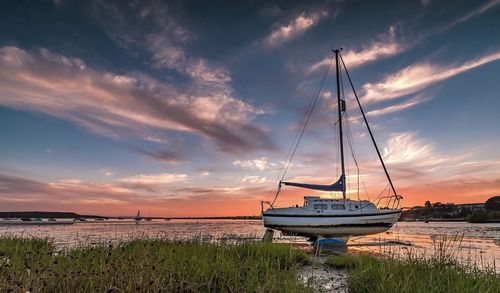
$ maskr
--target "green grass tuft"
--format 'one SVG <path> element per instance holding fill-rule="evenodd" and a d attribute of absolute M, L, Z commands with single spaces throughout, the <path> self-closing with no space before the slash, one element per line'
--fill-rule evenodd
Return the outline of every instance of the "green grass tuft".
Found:
<path fill-rule="evenodd" d="M 78 248 L 58 253 L 50 242 L 46 240 L 7 238 L 0 238 L 0 291 L 30 292 L 129 292 L 133 291 L 164 292 L 307 292 L 312 290 L 301 282 L 297 275 L 297 268 L 307 261 L 307 254 L 288 245 L 276 244 L 254 243 L 231 245 L 209 244 L 194 242 L 175 242 L 163 240 L 153 240 L 139 239 L 117 245 L 107 244 Z"/>
<path fill-rule="evenodd" d="M 325 262 L 327 265 L 337 269 L 341 269 L 352 268 L 355 266 L 358 259 L 359 258 L 353 255 L 335 255 L 327 258 L 326 262 Z"/>
<path fill-rule="evenodd" d="M 447 261 L 441 261 L 435 258 L 428 259 L 422 258 L 411 258 L 404 260 L 399 260 L 391 258 L 381 259 L 370 256 L 362 255 L 358 255 L 344 259 L 335 257 L 328 260 L 328 263 L 341 264 L 347 263 L 349 292 L 368 292 L 372 293 L 381 292 L 423 292 L 427 293 L 438 292 L 480 292 L 485 293 L 492 292 L 500 292 L 500 276 L 492 270 L 482 270 L 472 267 L 468 267 Z"/>

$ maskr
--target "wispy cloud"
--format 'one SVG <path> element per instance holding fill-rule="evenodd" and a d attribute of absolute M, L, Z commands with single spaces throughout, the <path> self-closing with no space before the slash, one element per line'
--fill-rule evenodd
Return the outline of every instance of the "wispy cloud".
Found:
<path fill-rule="evenodd" d="M 494 195 L 499 186 L 499 181 L 496 175 L 500 170 L 500 162 L 496 160 L 473 160 L 474 153 L 447 154 L 439 152 L 434 144 L 418 137 L 415 133 L 399 133 L 392 136 L 387 143 L 387 148 L 383 150 L 385 157 L 389 160 L 388 164 L 398 188 L 403 194 L 408 195 L 407 200 L 423 203 L 425 199 L 434 199 L 438 201 L 451 201 L 468 202 L 472 200 L 480 202 Z"/>
<path fill-rule="evenodd" d="M 308 30 L 313 27 L 317 25 L 319 21 L 329 14 L 325 11 L 315 11 L 313 12 L 303 12 L 292 19 L 286 24 L 276 25 L 276 26 L 265 39 L 265 44 L 270 47 L 276 47 L 282 44 L 300 36 L 304 34 Z"/>
<path fill-rule="evenodd" d="M 115 172 L 109 169 L 100 169 L 98 172 L 103 175 L 107 177 L 109 177 L 115 175 Z"/>
<path fill-rule="evenodd" d="M 438 33 L 442 32 L 462 23 L 467 21 L 472 18 L 477 16 L 495 7 L 499 4 L 500 4 L 500 0 L 491 0 L 471 11 L 448 24 L 440 28 L 437 32 Z"/>
<path fill-rule="evenodd" d="M 169 184 L 174 182 L 185 181 L 188 175 L 184 174 L 159 173 L 161 174 L 141 174 L 133 176 L 120 179 L 119 182 L 131 183 L 142 184 Z"/>
<path fill-rule="evenodd" d="M 267 178 L 263 176 L 257 176 L 253 175 L 251 176 L 247 176 L 243 177 L 241 181 L 244 182 L 246 182 L 254 184 L 258 184 L 265 183 L 267 180 Z"/>
<path fill-rule="evenodd" d="M 481 178 L 485 180 L 489 180 L 495 178 L 495 174 L 500 171 L 500 161 L 496 160 L 478 160 L 473 158 L 475 154 L 472 151 L 452 154 L 440 152 L 435 144 L 418 136 L 416 132 L 403 132 L 390 135 L 384 145 L 383 152 L 384 160 L 403 186 L 418 186 L 422 182 L 437 182 L 453 180 L 462 180 L 465 178 Z"/>
<path fill-rule="evenodd" d="M 159 192 L 165 187 L 173 183 L 184 182 L 188 179 L 188 175 L 184 174 L 161 173 L 159 174 L 141 174 L 129 177 L 118 179 L 115 184 L 129 189 L 140 190 L 145 190 L 149 192 Z"/>
<path fill-rule="evenodd" d="M 182 23 L 181 10 L 176 4 L 159 1 L 137 1 L 130 5 L 124 5 L 120 3 L 106 2 L 98 2 L 96 12 L 104 18 L 102 22 L 109 35 L 120 45 L 128 49 L 133 54 L 139 54 L 145 51 L 150 62 L 150 66 L 154 68 L 161 68 L 174 70 L 190 79 L 192 88 L 199 91 L 203 91 L 208 96 L 230 96 L 234 93 L 231 84 L 231 77 L 227 69 L 222 66 L 214 64 L 203 58 L 195 56 L 189 53 L 189 46 L 194 38 L 193 33 Z"/>
<path fill-rule="evenodd" d="M 263 114 L 263 110 L 230 96 L 188 94 L 174 85 L 158 81 L 144 74 L 137 73 L 126 75 L 119 75 L 90 68 L 80 59 L 59 55 L 43 49 L 38 52 L 29 52 L 16 47 L 2 47 L 0 51 L 0 104 L 8 107 L 38 111 L 75 122 L 96 133 L 115 138 L 132 135 L 145 139 L 155 135 L 154 129 L 170 130 L 191 133 L 212 139 L 221 151 L 238 152 L 259 149 L 273 149 L 275 146 L 272 140 L 262 128 L 249 122 L 257 115 Z M 211 109 L 209 115 L 199 109 Z"/>
<path fill-rule="evenodd" d="M 369 44 L 365 45 L 364 44 L 360 50 L 348 50 L 342 54 L 346 65 L 350 68 L 354 68 L 380 59 L 387 58 L 405 51 L 419 43 L 424 39 L 432 35 L 441 33 L 457 25 L 467 21 L 475 17 L 496 7 L 500 2 L 500 0 L 490 0 L 472 11 L 438 28 L 427 32 L 420 36 L 414 36 L 414 40 L 407 42 L 403 42 L 397 38 L 396 30 L 396 26 L 391 26 L 388 31 L 389 32 L 380 35 L 377 40 L 373 41 Z M 311 65 L 307 69 L 305 73 L 310 74 L 318 70 L 327 66 L 330 62 L 330 57 L 327 57 Z M 421 2 L 423 6 L 428 6 L 431 1 L 429 0 L 422 0 Z"/>
<path fill-rule="evenodd" d="M 135 148 L 134 150 L 155 160 L 163 162 L 170 163 L 182 162 L 186 160 L 184 154 L 177 152 L 168 151 L 164 150 L 154 151 L 150 151 L 142 149 Z"/>
<path fill-rule="evenodd" d="M 372 110 L 366 113 L 367 116 L 372 117 L 376 117 L 381 116 L 387 114 L 393 113 L 407 109 L 422 103 L 428 101 L 434 97 L 431 95 L 426 95 L 420 94 L 404 102 L 392 105 L 382 108 Z"/>
<path fill-rule="evenodd" d="M 230 73 L 224 66 L 211 62 L 204 58 L 190 54 L 189 47 L 196 37 L 184 23 L 182 15 L 182 4 L 157 1 L 137 1 L 128 6 L 120 3 L 100 2 L 96 5 L 96 13 L 101 16 L 102 23 L 108 33 L 117 43 L 126 48 L 133 54 L 140 54 L 146 51 L 152 68 L 173 70 L 182 75 L 189 81 L 182 89 L 176 87 L 177 93 L 175 99 L 169 98 L 169 106 L 188 109 L 202 120 L 219 121 L 217 128 L 226 128 L 235 126 L 251 135 L 259 135 L 263 133 L 263 129 L 247 123 L 256 116 L 267 113 L 267 109 L 257 108 L 235 96 Z M 238 148 L 232 148 L 230 144 L 218 143 L 219 149 L 239 152 Z M 234 132 L 233 142 L 239 144 L 242 137 Z M 219 132 L 209 126 L 200 126 L 210 132 Z M 271 148 L 275 148 L 267 137 L 264 144 L 270 143 Z"/>
<path fill-rule="evenodd" d="M 403 50 L 403 45 L 399 43 L 393 41 L 387 43 L 373 42 L 370 46 L 359 51 L 350 50 L 343 54 L 344 62 L 353 68 L 358 66 L 375 60 L 384 58 L 389 57 L 398 53 Z"/>
<path fill-rule="evenodd" d="M 407 46 L 396 40 L 396 26 L 391 26 L 387 33 L 383 34 L 376 40 L 367 45 L 363 46 L 360 50 L 348 50 L 342 53 L 343 60 L 348 68 L 354 68 L 373 61 L 395 55 L 406 49 Z M 327 66 L 330 64 L 331 57 L 326 57 L 322 60 L 308 67 L 307 73 L 309 74 Z"/>
<path fill-rule="evenodd" d="M 69 207 L 84 206 L 88 204 L 110 205 L 121 204 L 128 202 L 140 202 L 141 196 L 126 189 L 108 184 L 89 183 L 85 183 L 79 180 L 63 180 L 46 183 L 24 178 L 0 174 L 0 190 L 2 206 L 17 204 L 22 204 L 26 206 L 32 206 L 32 203 L 42 205 L 49 203 L 54 207 L 63 206 Z"/>
<path fill-rule="evenodd" d="M 133 214 L 140 208 L 144 211 L 152 212 L 152 215 L 170 216 L 175 215 L 208 215 L 227 214 L 232 215 L 247 214 L 253 211 L 253 206 L 248 202 L 255 202 L 256 198 L 264 193 L 264 187 L 254 187 L 234 186 L 216 187 L 208 186 L 186 187 L 187 176 L 183 174 L 170 173 L 150 174 L 141 174 L 123 178 L 108 182 L 92 182 L 73 179 L 67 179 L 45 182 L 0 173 L 0 204 L 4 210 L 60 210 L 80 212 L 90 212 L 105 215 L 122 215 L 128 211 L 129 216 Z M 229 204 L 241 203 L 244 194 L 246 202 L 238 209 L 233 206 L 232 211 L 228 214 Z M 231 198 L 233 200 L 224 205 L 221 199 Z M 179 207 L 179 201 L 183 204 L 189 205 L 189 209 Z M 256 196 L 247 196 L 251 194 Z"/>
<path fill-rule="evenodd" d="M 223 187 L 217 186 L 208 186 L 186 187 L 181 188 L 174 190 L 176 192 L 184 194 L 185 198 L 189 200 L 195 199 L 199 201 L 199 202 L 203 202 L 203 199 L 214 199 L 218 202 L 227 201 L 230 199 L 232 200 L 228 203 L 234 208 L 235 204 L 230 202 L 236 200 L 243 198 L 249 199 L 254 202 L 259 198 L 260 198 L 269 191 L 267 187 L 261 185 L 259 186 L 253 186 L 249 187 L 247 183 L 246 185 L 242 186 L 227 186 Z M 194 203 L 190 203 L 193 208 L 201 206 Z"/>
<path fill-rule="evenodd" d="M 480 66 L 500 59 L 500 50 L 457 66 L 441 66 L 428 63 L 418 63 L 407 67 L 393 74 L 386 76 L 382 81 L 375 83 L 368 83 L 363 86 L 364 94 L 362 98 L 365 103 L 371 103 L 394 99 L 417 92 L 433 84 L 450 78 Z"/>
<path fill-rule="evenodd" d="M 265 157 L 264 157 L 259 158 L 246 160 L 237 160 L 232 163 L 235 166 L 243 168 L 256 169 L 263 171 L 263 170 L 267 170 L 271 168 L 276 168 L 278 164 L 269 161 L 269 158 Z"/>
<path fill-rule="evenodd" d="M 425 201 L 422 197 L 427 197 L 424 199 L 450 200 L 450 195 L 463 202 L 467 195 L 474 199 L 480 201 L 493 195 L 494 190 L 498 185 L 498 179 L 496 175 L 500 170 L 500 160 L 480 160 L 474 159 L 474 152 L 443 152 L 431 141 L 421 137 L 415 132 L 400 132 L 390 134 L 387 140 L 381 144 L 383 157 L 398 192 L 405 196 L 404 204 L 414 204 Z M 363 175 L 363 181 L 368 191 L 372 193 L 376 190 L 382 190 L 381 182 L 387 182 L 381 171 L 381 167 L 377 160 L 367 160 L 359 162 Z M 467 188 L 460 188 L 466 181 L 475 187 L 472 191 Z"/>
<path fill-rule="evenodd" d="M 394 134 L 387 140 L 386 145 L 383 150 L 383 156 L 385 161 L 389 164 L 403 164 L 416 163 L 420 167 L 423 165 L 433 165 L 442 162 L 445 158 L 434 160 L 437 156 L 434 155 L 434 146 L 430 143 L 418 138 L 415 133 L 409 132 L 400 133 Z"/>
<path fill-rule="evenodd" d="M 176 184 L 187 181 L 188 177 L 186 174 L 166 173 L 161 173 L 157 174 L 140 174 L 128 177 L 121 178 L 108 182 L 96 182 L 84 181 L 77 179 L 61 179 L 46 183 L 23 178 L 0 174 L 0 194 L 10 194 L 15 197 L 20 196 L 17 200 L 24 200 L 21 195 L 25 194 L 24 201 L 36 200 L 39 196 L 47 200 L 56 201 L 80 203 L 80 201 L 97 202 L 100 200 L 103 202 L 137 202 L 142 200 L 155 199 L 159 195 L 165 196 L 169 189 L 175 188 Z M 139 190 L 144 190 L 150 192 L 147 194 L 140 194 Z M 173 194 L 167 197 L 175 197 Z"/>
<path fill-rule="evenodd" d="M 431 0 L 422 0 L 420 1 L 421 3 L 424 7 L 429 5 L 431 2 Z"/>

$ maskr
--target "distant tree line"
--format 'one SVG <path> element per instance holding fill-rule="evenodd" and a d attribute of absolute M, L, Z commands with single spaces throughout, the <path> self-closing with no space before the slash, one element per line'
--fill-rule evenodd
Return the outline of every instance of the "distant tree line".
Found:
<path fill-rule="evenodd" d="M 500 196 L 496 196 L 489 198 L 485 203 L 485 209 L 487 210 L 496 211 L 500 211 Z"/>
<path fill-rule="evenodd" d="M 401 219 L 406 221 L 417 220 L 459 220 L 477 223 L 488 222 L 500 222 L 500 196 L 496 196 L 489 198 L 484 204 L 463 204 L 459 205 L 451 204 L 446 204 L 439 202 L 431 203 L 428 199 L 423 206 L 418 206 L 402 213 Z"/>

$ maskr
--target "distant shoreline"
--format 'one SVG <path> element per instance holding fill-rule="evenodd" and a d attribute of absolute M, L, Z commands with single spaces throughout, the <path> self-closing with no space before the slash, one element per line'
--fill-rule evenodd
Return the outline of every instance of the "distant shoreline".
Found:
<path fill-rule="evenodd" d="M 73 219 L 77 218 L 94 219 L 98 218 L 101 219 L 134 219 L 136 216 L 111 216 L 89 215 L 83 215 L 72 212 L 58 212 L 36 211 L 16 211 L 12 212 L 0 212 L 0 219 L 3 218 L 66 218 Z M 141 217 L 141 219 L 152 219 L 185 220 L 251 220 L 260 220 L 263 218 L 260 216 L 225 216 L 203 217 Z"/>
<path fill-rule="evenodd" d="M 52 218 L 65 219 L 102 219 L 117 220 L 134 219 L 134 216 L 113 216 L 87 215 L 79 214 L 72 212 L 58 212 L 36 211 L 15 211 L 13 212 L 0 212 L 0 220 L 5 219 L 18 219 L 27 218 L 34 219 L 39 218 L 48 219 Z M 149 217 L 140 217 L 144 220 L 197 220 L 260 220 L 263 218 L 260 216 L 209 216 L 197 217 L 193 216 L 175 217 L 157 217 L 153 216 Z M 401 217 L 398 222 L 469 222 L 467 217 L 459 218 L 417 218 Z M 484 219 L 484 223 L 500 223 L 500 219 Z"/>

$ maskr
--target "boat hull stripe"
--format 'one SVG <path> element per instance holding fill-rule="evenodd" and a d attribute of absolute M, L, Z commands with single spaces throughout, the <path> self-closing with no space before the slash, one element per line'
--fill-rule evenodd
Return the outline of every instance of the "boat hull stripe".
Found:
<path fill-rule="evenodd" d="M 396 211 L 394 212 L 382 213 L 362 214 L 358 214 L 350 215 L 346 214 L 340 215 L 320 215 L 322 214 L 314 215 L 302 215 L 280 214 L 269 214 L 265 213 L 264 212 L 263 217 L 284 217 L 305 218 L 344 218 L 359 217 L 376 216 L 380 216 L 396 214 L 402 213 L 400 211 Z"/>
<path fill-rule="evenodd" d="M 297 228 L 337 228 L 358 227 L 390 227 L 394 224 L 390 223 L 386 223 L 380 222 L 380 223 L 358 224 L 351 224 L 329 225 L 265 225 L 266 228 L 277 229 L 281 229 L 286 228 L 284 229 Z"/>

